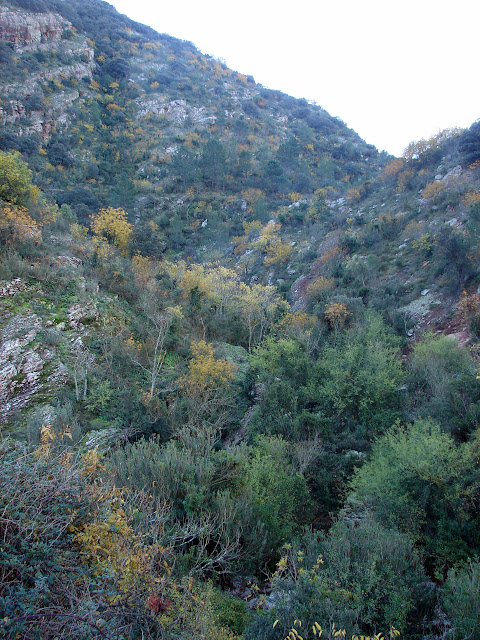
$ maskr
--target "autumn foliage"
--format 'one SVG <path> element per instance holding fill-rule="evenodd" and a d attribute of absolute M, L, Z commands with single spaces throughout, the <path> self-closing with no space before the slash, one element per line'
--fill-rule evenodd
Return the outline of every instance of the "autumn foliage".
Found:
<path fill-rule="evenodd" d="M 100 211 L 95 215 L 91 216 L 91 229 L 95 236 L 99 238 L 105 238 L 110 242 L 119 248 L 122 253 L 126 253 L 130 243 L 133 227 L 127 220 L 127 213 L 122 209 L 109 207 Z"/>

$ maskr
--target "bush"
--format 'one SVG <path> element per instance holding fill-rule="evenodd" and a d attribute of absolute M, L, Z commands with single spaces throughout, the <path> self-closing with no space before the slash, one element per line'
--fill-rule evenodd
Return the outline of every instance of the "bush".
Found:
<path fill-rule="evenodd" d="M 265 561 L 270 560 L 283 544 L 289 541 L 298 530 L 298 524 L 308 521 L 309 500 L 308 491 L 305 478 L 301 474 L 296 473 L 291 461 L 290 445 L 280 437 L 268 437 L 263 436 L 258 437 L 252 450 L 252 455 L 246 467 L 246 489 L 253 506 L 253 521 L 264 533 L 263 548 L 257 549 Z"/>
<path fill-rule="evenodd" d="M 250 616 L 248 612 L 246 603 L 242 600 L 217 589 L 212 593 L 212 604 L 215 611 L 215 617 L 217 624 L 220 628 L 225 628 L 237 634 L 242 634 Z"/>
<path fill-rule="evenodd" d="M 32 183 L 32 173 L 28 167 L 22 160 L 18 153 L 5 153 L 0 151 L 0 200 L 19 206 L 27 206 L 33 201 L 38 200 L 39 195 L 39 191 Z"/>
<path fill-rule="evenodd" d="M 454 436 L 463 440 L 478 425 L 480 395 L 475 364 L 467 349 L 458 345 L 456 341 L 446 336 L 438 336 L 428 333 L 415 345 L 409 364 L 409 386 L 412 391 L 412 402 L 418 416 L 422 418 L 430 416 Z"/>
<path fill-rule="evenodd" d="M 316 621 L 324 629 L 329 630 L 334 622 L 336 629 L 346 629 L 348 638 L 353 633 L 388 633 L 393 626 L 403 634 L 408 627 L 409 615 L 415 603 L 415 589 L 424 579 L 420 561 L 408 538 L 397 531 L 386 529 L 370 517 L 357 523 L 341 521 L 334 525 L 329 534 L 308 534 L 301 542 L 286 550 L 273 579 L 273 588 L 263 607 L 255 616 L 245 633 L 246 640 L 273 640 L 287 635 L 294 620 L 302 620 L 302 636 L 310 638 L 310 630 Z M 275 620 L 280 621 L 274 630 L 272 625 Z"/>
<path fill-rule="evenodd" d="M 2 543 L 0 550 L 0 636 L 7 639 L 26 638 L 88 640 L 103 637 L 115 640 L 141 637 L 166 640 L 211 638 L 217 640 L 234 640 L 234 634 L 218 625 L 229 626 L 228 606 L 221 607 L 220 616 L 214 610 L 214 591 L 212 585 L 203 585 L 188 577 L 182 580 L 172 573 L 173 557 L 164 541 L 161 523 L 167 506 L 141 492 L 127 492 L 113 487 L 107 477 L 102 484 L 97 481 L 102 462 L 96 451 L 90 451 L 81 459 L 63 445 L 67 434 L 56 434 L 48 427 L 43 429 L 40 445 L 35 451 L 0 445 L 0 528 Z"/>
<path fill-rule="evenodd" d="M 179 442 L 171 441 L 162 447 L 156 439 L 148 441 L 143 440 L 112 453 L 108 466 L 117 484 L 129 487 L 134 490 L 145 489 L 170 505 L 164 524 L 167 537 L 171 535 L 171 542 L 184 565 L 200 573 L 228 573 L 234 569 L 239 557 L 240 537 L 244 534 L 243 526 L 248 519 L 242 512 L 242 501 L 238 499 L 238 488 L 242 474 L 241 456 L 213 450 L 218 437 L 214 431 L 193 434 L 185 428 L 177 436 Z"/>
<path fill-rule="evenodd" d="M 478 458 L 475 442 L 459 446 L 438 425 L 428 421 L 419 421 L 404 427 L 396 425 L 373 445 L 371 460 L 358 470 L 353 481 L 354 497 L 371 506 L 379 519 L 390 526 L 394 526 L 406 533 L 424 550 L 426 557 L 426 566 L 431 574 L 441 578 L 454 563 L 466 559 L 474 550 L 478 550 L 478 538 L 476 531 L 478 516 L 477 510 L 478 474 L 475 470 Z"/>
<path fill-rule="evenodd" d="M 448 639 L 459 640 L 480 637 L 480 562 L 470 562 L 462 567 L 450 571 L 446 582 L 442 590 L 444 607 L 452 628 L 447 635 Z"/>

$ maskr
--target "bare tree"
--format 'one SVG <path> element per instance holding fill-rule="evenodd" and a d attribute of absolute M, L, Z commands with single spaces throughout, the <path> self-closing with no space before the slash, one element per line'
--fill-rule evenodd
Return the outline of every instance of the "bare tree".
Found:
<path fill-rule="evenodd" d="M 76 339 L 71 348 L 71 356 L 70 361 L 75 388 L 76 400 L 79 401 L 81 394 L 83 399 L 85 399 L 87 395 L 88 385 L 88 372 L 92 367 L 95 360 L 95 356 L 88 349 L 84 344 L 80 337 Z M 83 392 L 81 393 L 80 387 L 83 382 Z"/>
<path fill-rule="evenodd" d="M 141 368 L 148 376 L 150 388 L 149 389 L 149 394 L 151 398 L 153 397 L 157 381 L 164 363 L 166 354 L 165 343 L 168 333 L 175 319 L 181 317 L 181 310 L 177 307 L 170 307 L 164 310 L 160 311 L 153 309 L 148 304 L 144 304 L 144 308 L 147 318 L 147 338 L 143 343 L 137 344 L 132 342 L 131 356 L 133 363 Z"/>

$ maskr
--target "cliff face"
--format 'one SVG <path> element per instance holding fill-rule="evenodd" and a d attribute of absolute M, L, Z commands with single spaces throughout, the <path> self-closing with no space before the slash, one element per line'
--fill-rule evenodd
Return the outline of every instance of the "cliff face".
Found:
<path fill-rule="evenodd" d="M 40 14 L 31 14 L 18 10 L 9 9 L 7 6 L 0 9 L 0 40 L 13 43 L 16 48 L 31 47 L 35 48 L 42 43 L 50 43 L 60 40 L 65 29 L 69 26 L 66 20 L 59 15 L 50 13 Z"/>
<path fill-rule="evenodd" d="M 19 136 L 29 136 L 36 133 L 46 142 L 53 132 L 62 130 L 68 127 L 71 121 L 70 108 L 82 98 L 75 86 L 80 78 L 91 78 L 95 65 L 93 47 L 86 37 L 75 35 L 70 22 L 58 14 L 50 13 L 31 13 L 2 6 L 0 10 L 0 40 L 13 47 L 19 74 L 0 79 L 0 124 L 4 126 L 13 126 Z M 45 88 L 49 83 L 52 88 L 51 96 L 44 98 Z M 32 95 L 38 98 L 32 102 Z M 66 87 L 67 82 L 72 86 Z"/>

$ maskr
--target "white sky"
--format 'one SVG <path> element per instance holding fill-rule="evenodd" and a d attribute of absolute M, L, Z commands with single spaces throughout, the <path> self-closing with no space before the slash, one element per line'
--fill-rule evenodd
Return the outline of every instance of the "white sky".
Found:
<path fill-rule="evenodd" d="M 244 0 L 237 2 L 222 0 L 108 0 L 121 13 L 158 31 L 191 42 L 204 53 L 223 59 L 231 69 L 249 75 L 266 87 L 315 102 L 334 116 L 338 116 L 368 142 L 399 156 L 410 141 L 433 135 L 440 129 L 456 126 L 468 126 L 480 117 L 479 46 L 480 4 L 478 0 L 289 0 Z"/>

